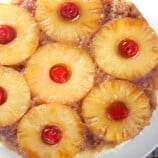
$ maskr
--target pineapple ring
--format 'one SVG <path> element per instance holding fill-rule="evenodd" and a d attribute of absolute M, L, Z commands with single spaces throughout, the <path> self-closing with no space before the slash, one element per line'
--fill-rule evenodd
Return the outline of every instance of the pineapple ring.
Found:
<path fill-rule="evenodd" d="M 21 118 L 28 109 L 30 106 L 30 92 L 25 80 L 24 79 L 18 72 L 10 68 L 6 68 L 1 66 L 0 69 L 0 87 L 1 87 L 5 90 L 7 94 L 7 98 L 5 102 L 1 105 L 0 106 L 0 127 L 2 127 L 10 125 L 14 123 Z"/>
<path fill-rule="evenodd" d="M 34 20 L 28 12 L 27 12 L 23 9 L 12 5 L 6 4 L 0 4 L 0 13 L 1 11 L 0 20 L 0 25 L 8 25 L 12 27 L 16 30 L 16 37 L 14 40 L 7 44 L 0 44 L 0 64 L 3 65 L 12 65 L 17 64 L 25 60 L 33 54 L 36 49 L 38 45 L 39 37 L 39 30 Z"/>
<path fill-rule="evenodd" d="M 75 3 L 79 8 L 79 15 L 76 19 L 71 21 L 69 20 L 63 19 L 63 18 L 60 14 L 60 8 L 65 2 L 70 2 L 69 1 L 63 0 L 39 0 L 37 4 L 37 8 L 35 16 L 40 25 L 41 29 L 49 35 L 49 36 L 58 41 L 65 41 L 78 42 L 83 41 L 87 39 L 100 28 L 100 22 L 102 21 L 103 17 L 103 6 L 100 0 L 72 0 L 70 1 L 71 3 Z"/>
<path fill-rule="evenodd" d="M 31 58 L 28 62 L 26 69 L 24 74 L 26 79 L 33 94 L 34 95 L 38 97 L 42 100 L 46 102 L 56 102 L 64 104 L 70 102 L 76 101 L 82 98 L 92 87 L 94 83 L 95 69 L 94 63 L 93 62 L 89 55 L 84 52 L 83 50 L 63 44 L 57 43 L 53 43 L 55 44 L 49 44 L 38 49 L 37 51 Z M 52 81 L 50 77 L 49 72 L 53 65 L 54 66 L 59 64 L 62 64 L 67 66 L 69 68 L 71 75 L 68 81 L 62 84 L 58 84 L 58 83 Z"/>
<path fill-rule="evenodd" d="M 63 158 L 71 158 L 78 153 L 83 142 L 83 128 L 81 125 L 79 117 L 75 113 L 71 108 L 58 104 L 44 104 L 37 107 L 32 108 L 23 118 L 20 123 L 18 127 L 17 137 L 19 145 L 21 146 L 29 157 L 30 158 L 42 158 L 46 157 Z M 60 142 L 58 144 L 54 145 L 48 145 L 43 142 L 41 138 L 41 134 L 38 133 L 43 131 L 43 127 L 47 126 L 49 125 L 54 125 L 60 127 L 61 130 L 62 128 L 62 138 Z M 43 151 L 45 152 L 41 152 L 41 150 Z"/>
<path fill-rule="evenodd" d="M 88 126 L 94 133 L 108 141 L 114 141 L 121 142 L 129 139 L 134 137 L 147 125 L 148 125 L 151 114 L 150 106 L 148 97 L 146 96 L 144 92 L 130 82 L 118 80 L 114 80 L 112 81 L 107 81 L 101 84 L 97 87 L 93 88 L 86 98 L 83 101 L 82 110 L 82 114 L 84 118 L 84 119 Z M 116 102 L 123 102 L 127 107 L 129 111 L 129 113 L 127 117 L 122 120 L 114 120 L 110 118 L 108 112 L 109 106 L 110 104 Z"/>
<path fill-rule="evenodd" d="M 155 67 L 158 62 L 158 49 L 157 45 L 158 43 L 158 39 L 155 33 L 144 20 L 138 19 L 127 18 L 123 18 L 114 21 L 104 26 L 104 27 L 97 35 L 94 40 L 92 47 L 94 54 L 95 59 L 99 66 L 107 73 L 116 77 L 126 79 L 134 79 L 143 76 L 149 72 Z M 118 52 L 118 48 L 117 48 L 120 41 L 124 40 L 125 39 L 130 39 L 135 41 L 138 45 L 139 49 L 138 53 L 135 57 L 131 58 L 125 58 L 121 56 Z"/>

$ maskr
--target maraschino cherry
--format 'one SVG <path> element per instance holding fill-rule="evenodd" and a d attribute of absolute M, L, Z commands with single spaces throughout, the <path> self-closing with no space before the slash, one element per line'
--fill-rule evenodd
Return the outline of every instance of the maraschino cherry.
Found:
<path fill-rule="evenodd" d="M 138 53 L 139 47 L 138 49 L 138 45 L 134 40 L 128 39 L 124 39 L 126 40 L 122 40 L 119 44 L 118 46 L 119 52 L 122 56 L 127 58 L 131 58 L 137 55 Z"/>
<path fill-rule="evenodd" d="M 7 98 L 7 94 L 5 90 L 3 89 L 5 88 L 0 87 L 0 106 L 4 104 L 6 102 Z"/>
<path fill-rule="evenodd" d="M 0 44 L 7 44 L 15 39 L 16 35 L 16 33 L 14 29 L 15 28 L 10 27 L 12 26 L 4 25 L 0 25 Z"/>
<path fill-rule="evenodd" d="M 79 8 L 76 3 L 72 2 L 67 2 L 63 4 L 62 3 L 60 10 L 60 14 L 63 18 L 68 20 L 72 20 L 78 17 L 79 15 Z"/>
<path fill-rule="evenodd" d="M 68 80 L 70 76 L 70 72 L 69 71 L 65 66 L 61 65 L 57 65 L 53 66 L 50 70 L 49 73 L 51 80 L 55 82 L 55 83 L 62 84 L 68 81 Z"/>
<path fill-rule="evenodd" d="M 49 145 L 55 145 L 59 143 L 61 141 L 62 137 L 62 132 L 57 126 L 53 125 L 52 126 L 48 126 L 44 127 L 43 131 L 42 129 L 41 137 L 44 143 L 48 144 Z"/>
<path fill-rule="evenodd" d="M 129 110 L 125 104 L 121 102 L 115 102 L 111 104 L 110 105 L 107 110 L 108 114 L 109 117 L 113 120 L 117 121 L 122 120 L 128 117 L 129 111 Z"/>

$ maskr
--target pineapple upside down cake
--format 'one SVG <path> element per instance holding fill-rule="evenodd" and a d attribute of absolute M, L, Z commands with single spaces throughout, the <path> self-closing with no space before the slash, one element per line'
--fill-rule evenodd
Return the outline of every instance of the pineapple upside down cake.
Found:
<path fill-rule="evenodd" d="M 133 3 L 123 0 L 13 0 L 8 4 L 0 4 L 0 110 L 0 140 L 9 148 L 15 151 L 25 158 L 83 158 L 96 157 L 100 154 L 136 137 L 144 128 L 150 124 L 150 119 L 157 104 L 158 76 L 158 37 L 154 31 Z"/>

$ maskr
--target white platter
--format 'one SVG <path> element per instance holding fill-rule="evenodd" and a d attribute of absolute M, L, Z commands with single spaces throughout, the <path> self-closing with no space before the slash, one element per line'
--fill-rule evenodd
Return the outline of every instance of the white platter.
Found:
<path fill-rule="evenodd" d="M 117 149 L 102 156 L 101 158 L 144 158 L 153 150 L 158 146 L 158 108 L 154 113 L 152 118 L 151 120 L 151 124 L 147 127 L 134 139 L 126 144 L 122 147 L 118 148 Z M 158 1 L 156 0 L 132 0 L 143 14 L 144 16 L 148 21 L 152 27 L 156 30 L 156 31 L 158 35 L 158 11 L 157 7 L 158 5 Z M 17 154 L 9 150 L 2 146 L 0 146 L 0 158 L 21 158 L 20 156 L 16 155 Z M 0 0 L 0 2 L 4 2 L 5 3 L 10 0 Z"/>

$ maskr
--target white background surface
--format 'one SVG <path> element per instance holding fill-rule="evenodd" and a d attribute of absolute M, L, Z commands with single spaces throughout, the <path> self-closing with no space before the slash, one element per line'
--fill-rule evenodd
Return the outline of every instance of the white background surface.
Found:
<path fill-rule="evenodd" d="M 145 156 L 149 154 L 158 144 L 158 108 L 154 113 L 152 118 L 150 126 L 144 129 L 142 133 L 138 135 L 135 139 L 131 141 L 121 148 L 119 148 L 103 156 L 102 158 L 145 158 Z M 132 0 L 143 14 L 150 24 L 157 32 L 158 34 L 158 0 Z M 0 158 L 21 158 L 18 156 L 13 152 L 8 150 L 4 147 L 1 147 L 0 145 Z M 9 0 L 0 0 L 0 2 L 6 2 Z"/>

